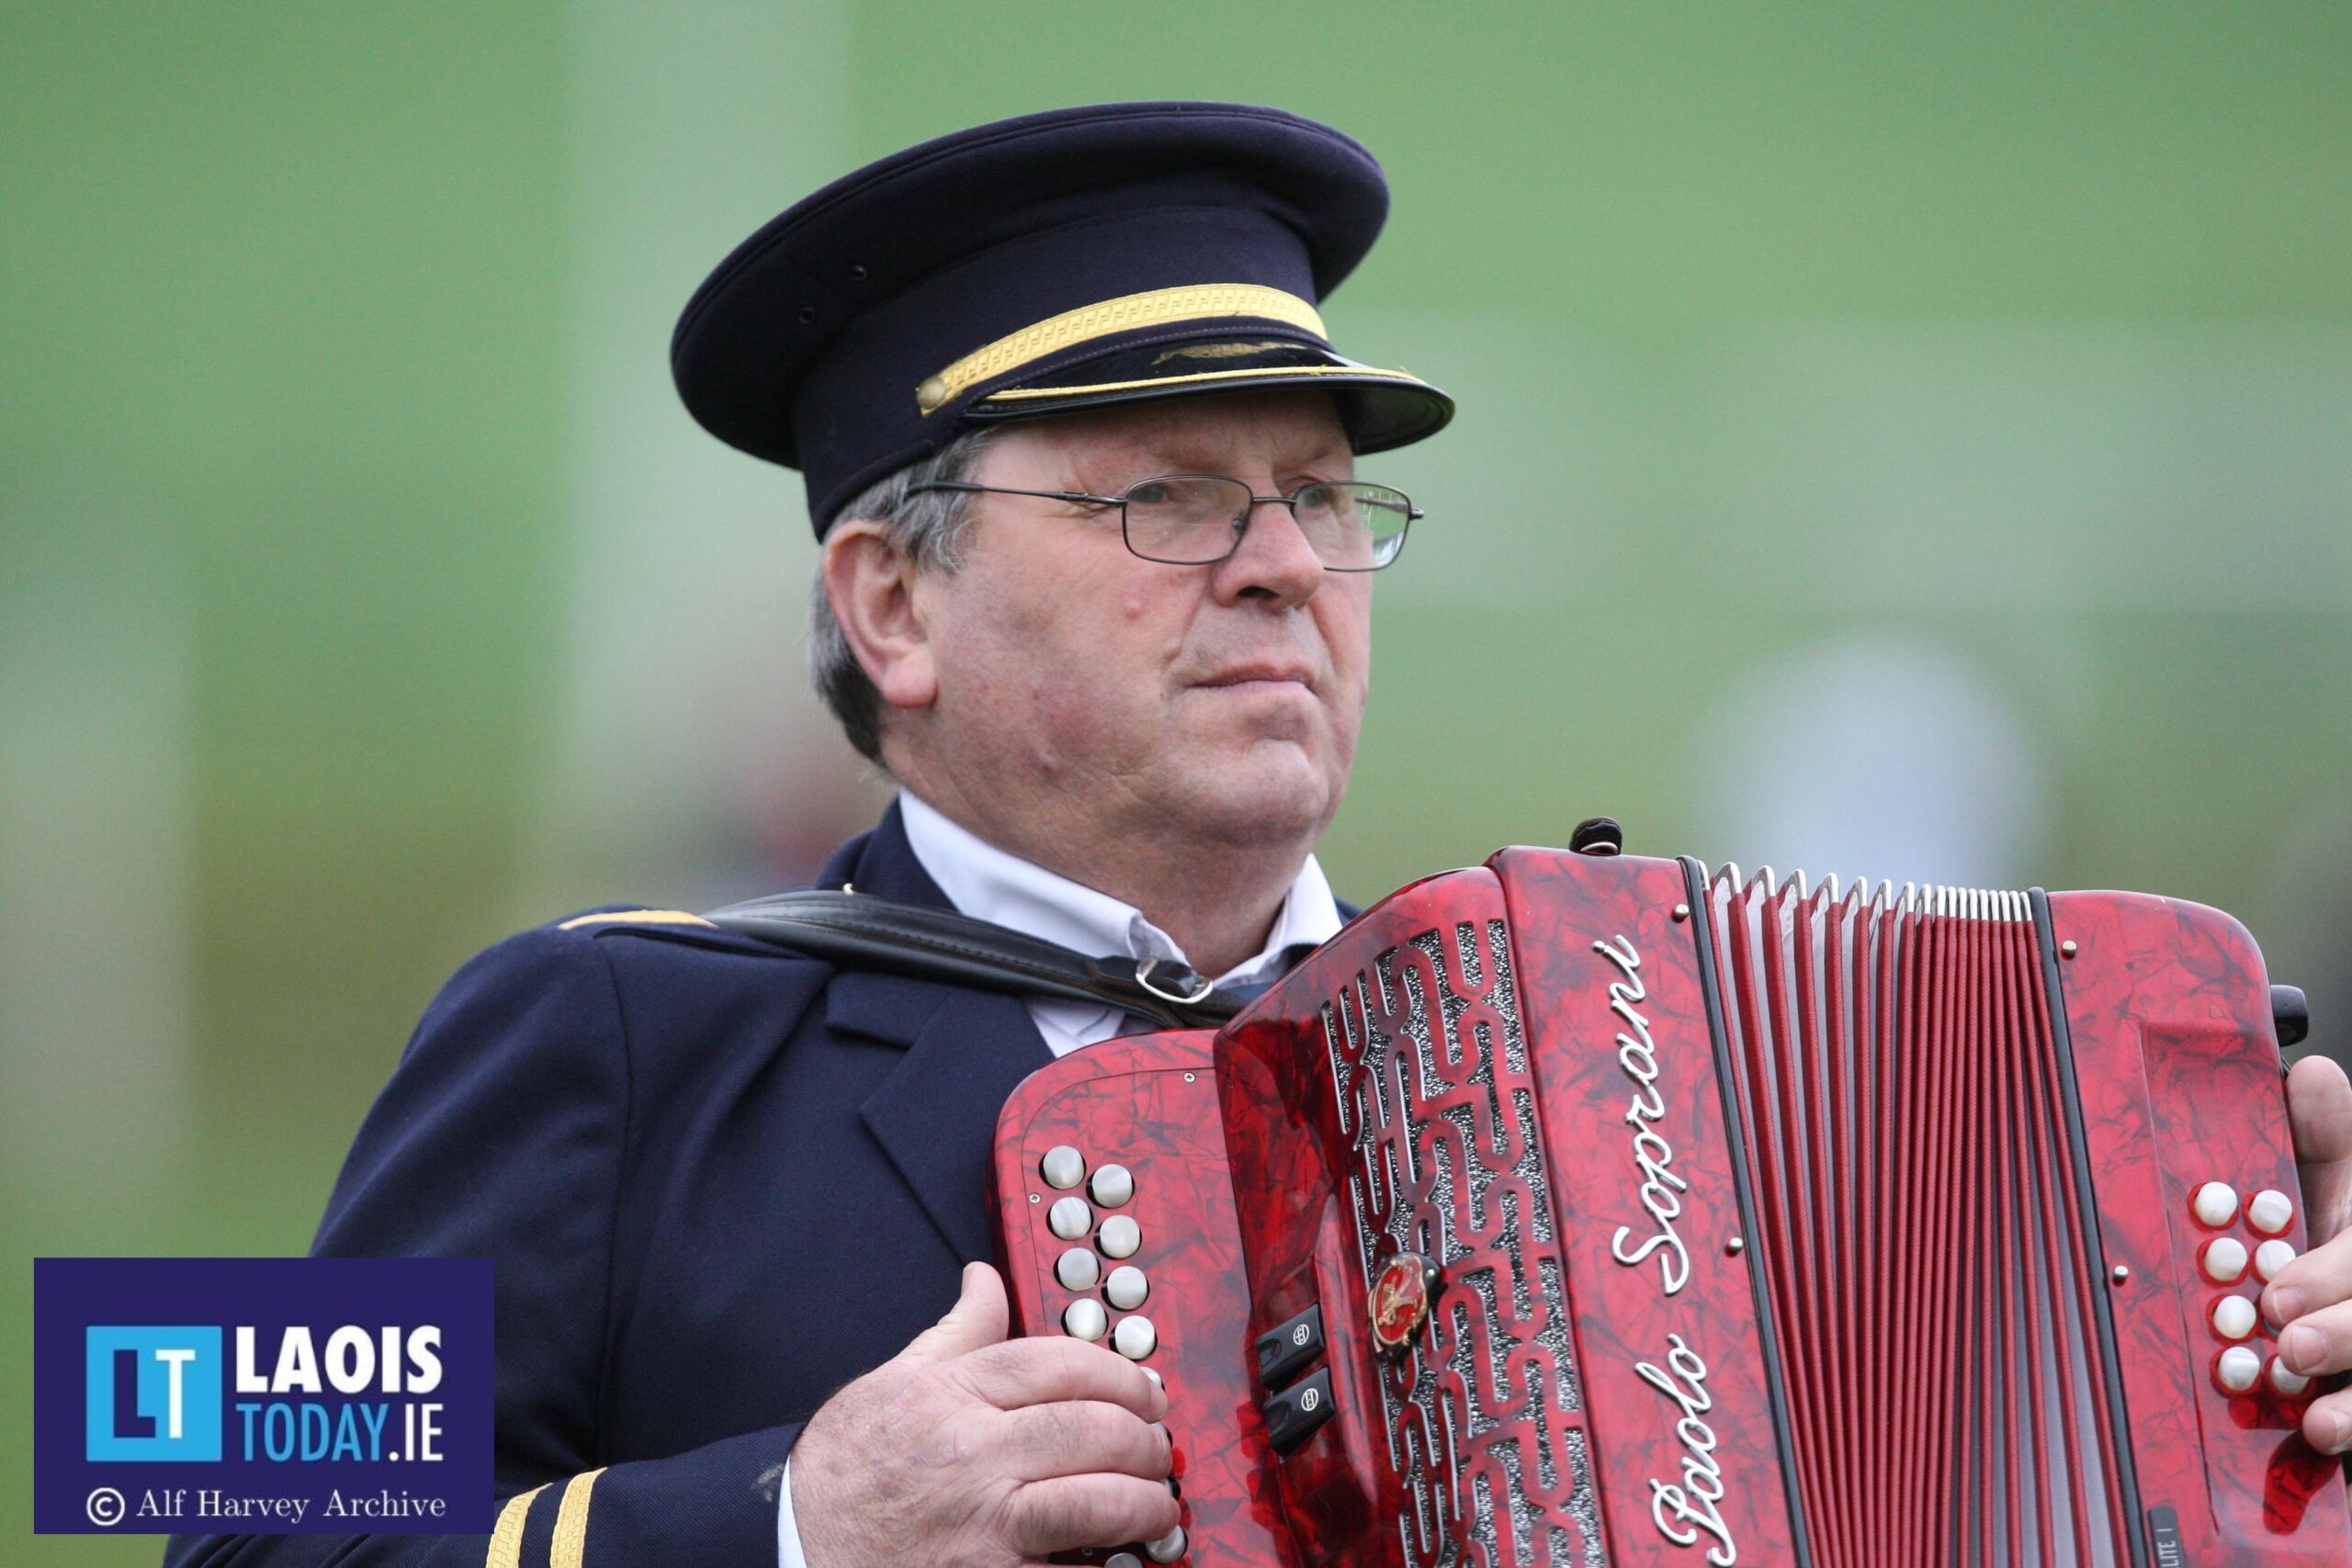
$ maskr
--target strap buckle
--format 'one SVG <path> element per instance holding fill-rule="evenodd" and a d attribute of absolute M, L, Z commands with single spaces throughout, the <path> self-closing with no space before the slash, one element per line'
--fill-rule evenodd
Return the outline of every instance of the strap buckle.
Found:
<path fill-rule="evenodd" d="M 1212 982 L 1184 964 L 1170 964 L 1169 968 L 1170 980 L 1181 987 L 1187 978 L 1193 983 L 1193 988 L 1188 991 L 1163 987 L 1151 978 L 1163 961 L 1156 957 L 1142 961 L 1136 965 L 1135 976 L 1136 983 L 1152 995 L 1179 1005 L 1194 1005 L 1205 999 L 1214 988 Z"/>

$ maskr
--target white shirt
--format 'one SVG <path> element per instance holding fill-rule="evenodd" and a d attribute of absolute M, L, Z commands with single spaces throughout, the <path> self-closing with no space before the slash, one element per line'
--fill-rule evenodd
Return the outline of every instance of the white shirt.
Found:
<path fill-rule="evenodd" d="M 898 799 L 907 839 L 920 864 L 959 912 L 1088 953 L 1184 962 L 1184 955 L 1172 939 L 1133 907 L 990 845 L 913 795 L 902 791 Z M 1215 979 L 1220 987 L 1271 978 L 1293 945 L 1322 943 L 1345 923 L 1317 859 L 1309 854 L 1291 886 L 1261 952 Z M 1131 1030 L 1127 1015 L 1116 1006 L 1033 999 L 1027 1008 L 1047 1046 L 1057 1057 Z M 794 1519 L 788 1458 L 778 1489 L 779 1568 L 806 1568 Z"/>

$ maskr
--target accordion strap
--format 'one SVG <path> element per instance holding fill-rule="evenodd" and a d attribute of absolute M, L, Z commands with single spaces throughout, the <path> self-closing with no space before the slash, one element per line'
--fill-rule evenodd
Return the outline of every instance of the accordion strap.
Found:
<path fill-rule="evenodd" d="M 722 908 L 703 917 L 715 926 L 844 967 L 873 970 L 998 992 L 1115 1006 L 1168 1028 L 1214 1028 L 1239 1012 L 1244 999 L 1217 989 L 1187 965 L 1167 960 L 1096 957 L 995 924 L 947 910 L 898 902 L 844 889 L 787 892 Z"/>

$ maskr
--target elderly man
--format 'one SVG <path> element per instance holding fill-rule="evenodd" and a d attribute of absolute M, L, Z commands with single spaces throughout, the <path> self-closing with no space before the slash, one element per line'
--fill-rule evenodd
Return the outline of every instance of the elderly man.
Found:
<path fill-rule="evenodd" d="M 724 440 L 805 472 L 823 558 L 811 612 L 816 679 L 854 744 L 902 785 L 882 824 L 836 854 L 824 885 L 980 918 L 1090 953 L 1176 962 L 1239 987 L 1268 979 L 1342 923 L 1312 850 L 1342 799 L 1369 683 L 1372 571 L 1396 558 L 1412 504 L 1355 474 L 1355 458 L 1433 434 L 1452 412 L 1442 392 L 1334 353 L 1314 307 L 1369 249 L 1386 206 L 1377 164 L 1330 129 L 1264 108 L 1161 103 L 1069 111 L 986 127 L 889 158 L 803 201 L 738 248 L 688 307 L 673 354 L 688 406 Z M 468 965 L 437 999 L 358 1138 L 318 1238 L 322 1253 L 488 1255 L 498 1259 L 498 1530 L 489 1538 L 181 1541 L 175 1561 L 539 1564 L 1017 1564 L 1069 1549 L 1148 1543 L 1159 1559 L 1182 1555 L 1160 1391 L 1114 1350 L 1062 1337 L 1009 1343 L 985 1202 L 992 1119 L 1009 1089 L 1040 1064 L 1131 1027 L 1118 1006 L 1032 998 L 837 965 L 752 941 L 676 910 L 620 909 L 577 917 L 507 941 Z M 2352 1247 L 2340 1242 L 2301 1258 L 2269 1288 L 2290 1363 L 2352 1367 Z M 2293 1087 L 2315 1229 L 2340 1226 L 2352 1192 L 2352 1087 L 2326 1063 L 2299 1066 Z M 2313 1404 L 2313 1440 L 2341 1448 L 2346 1398 Z"/>

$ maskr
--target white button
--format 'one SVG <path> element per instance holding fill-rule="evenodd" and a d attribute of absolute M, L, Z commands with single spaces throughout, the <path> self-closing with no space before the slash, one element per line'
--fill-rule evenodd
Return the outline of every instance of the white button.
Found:
<path fill-rule="evenodd" d="M 1057 1279 L 1065 1289 L 1074 1292 L 1085 1292 L 1092 1289 L 1101 1276 L 1100 1262 L 1094 1253 L 1085 1247 L 1073 1247 L 1063 1253 L 1057 1262 L 1055 1270 Z"/>
<path fill-rule="evenodd" d="M 2206 1182 L 2197 1190 L 2192 1201 L 2193 1212 L 2200 1223 L 2217 1229 L 2232 1224 L 2237 1214 L 2238 1196 L 2235 1190 L 2226 1183 L 2216 1180 Z"/>
<path fill-rule="evenodd" d="M 2234 1393 L 2245 1393 L 2253 1388 L 2261 1371 L 2263 1359 L 2255 1350 L 2243 1346 L 2236 1346 L 2222 1351 L 2217 1360 L 2214 1373 L 2216 1382 L 2224 1392 Z"/>
<path fill-rule="evenodd" d="M 2277 1190 L 2267 1189 L 2255 1194 L 2246 1206 L 2246 1219 L 2250 1227 L 2260 1234 L 2272 1236 L 2280 1235 L 2290 1228 L 2294 1217 L 2293 1202 L 2288 1195 Z"/>
<path fill-rule="evenodd" d="M 1111 1271 L 1104 1284 L 1104 1294 L 1112 1306 L 1123 1310 L 1131 1310 L 1142 1304 L 1148 1293 L 1148 1282 L 1143 1270 L 1131 1265 L 1123 1265 Z"/>
<path fill-rule="evenodd" d="M 1104 1165 L 1097 1170 L 1090 1185 L 1090 1190 L 1096 1201 L 1105 1207 L 1114 1208 L 1123 1205 L 1134 1195 L 1134 1181 L 1131 1172 L 1121 1164 Z"/>
<path fill-rule="evenodd" d="M 1160 1384 L 1164 1389 L 1164 1380 L 1159 1372 L 1154 1369 L 1146 1367 L 1139 1370 L 1156 1384 Z"/>
<path fill-rule="evenodd" d="M 1101 1251 L 1112 1258 L 1125 1258 L 1132 1256 L 1138 1250 L 1140 1244 L 1140 1228 L 1131 1216 L 1114 1215 L 1103 1222 L 1098 1239 Z"/>
<path fill-rule="evenodd" d="M 1142 1560 L 1132 1552 L 1121 1551 L 1113 1554 L 1104 1561 L 1103 1568 L 1142 1568 Z"/>
<path fill-rule="evenodd" d="M 2267 1283 L 2297 1257 L 2296 1249 L 2287 1241 L 2274 1239 L 2262 1243 L 2254 1253 L 2255 1272 Z"/>
<path fill-rule="evenodd" d="M 1084 1297 L 1071 1303 L 1063 1314 L 1062 1320 L 1066 1331 L 1073 1337 L 1091 1341 L 1102 1339 L 1107 1325 L 1107 1314 L 1100 1303 L 1090 1297 Z"/>
<path fill-rule="evenodd" d="M 1121 1319 L 1113 1334 L 1113 1346 L 1123 1355 L 1131 1359 L 1139 1361 L 1149 1356 L 1157 1347 L 1156 1330 L 1148 1317 L 1138 1314 Z"/>
<path fill-rule="evenodd" d="M 1076 1189 L 1084 1179 L 1086 1170 L 1084 1157 L 1073 1145 L 1062 1145 L 1049 1149 L 1039 1162 L 1041 1174 L 1049 1186 L 1060 1190 Z"/>
<path fill-rule="evenodd" d="M 1145 1544 L 1144 1552 L 1153 1562 L 1164 1564 L 1175 1562 L 1184 1554 L 1187 1543 L 1184 1529 L 1179 1525 L 1165 1536 Z"/>
<path fill-rule="evenodd" d="M 1084 1201 L 1074 1196 L 1058 1199 L 1052 1206 L 1048 1214 L 1049 1227 L 1055 1235 L 1066 1240 L 1075 1240 L 1084 1235 L 1091 1225 L 1091 1212 Z"/>
<path fill-rule="evenodd" d="M 2249 1298 L 2233 1294 L 2222 1297 L 2213 1303 L 2210 1320 L 2215 1333 L 2223 1339 L 2234 1341 L 2245 1339 L 2256 1326 L 2257 1314 L 2255 1303 Z"/>
<path fill-rule="evenodd" d="M 2222 1236 L 2207 1243 L 2200 1255 L 2200 1268 L 2208 1279 L 2217 1283 L 2231 1284 L 2244 1277 L 2248 1258 L 2247 1250 L 2243 1243 L 2233 1237 Z"/>
<path fill-rule="evenodd" d="M 2268 1362 L 2267 1374 L 2271 1385 L 2276 1392 L 2289 1397 L 2299 1396 L 2307 1390 L 2312 1381 L 2309 1376 L 2294 1372 L 2286 1367 L 2275 1355 Z"/>

